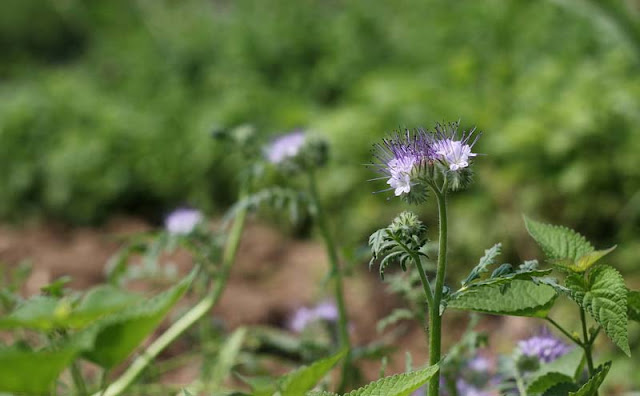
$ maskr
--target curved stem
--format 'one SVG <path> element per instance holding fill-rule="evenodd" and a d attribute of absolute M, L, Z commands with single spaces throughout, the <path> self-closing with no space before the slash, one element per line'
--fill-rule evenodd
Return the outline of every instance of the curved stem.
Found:
<path fill-rule="evenodd" d="M 448 238 L 447 231 L 447 206 L 446 197 L 448 186 L 446 177 L 441 190 L 434 186 L 432 188 L 437 199 L 438 204 L 439 222 L 439 243 L 438 260 L 435 284 L 433 304 L 429 307 L 430 324 L 429 361 L 430 365 L 436 364 L 440 361 L 441 355 L 441 324 L 440 305 L 443 291 L 447 260 L 447 242 Z M 428 396 L 439 396 L 439 374 L 430 378 Z"/>
<path fill-rule="evenodd" d="M 338 310 L 339 342 L 341 349 L 348 348 L 348 352 L 343 364 L 342 377 L 337 391 L 343 394 L 351 373 L 351 346 L 348 329 L 348 317 L 344 297 L 342 275 L 335 243 L 331 233 L 321 204 L 320 204 L 315 175 L 313 170 L 309 170 L 309 187 L 313 213 L 325 243 L 330 265 L 331 276 L 334 284 L 334 296 Z"/>
<path fill-rule="evenodd" d="M 210 311 L 220 298 L 225 287 L 235 258 L 245 224 L 247 209 L 243 208 L 238 212 L 226 244 L 222 260 L 221 271 L 214 284 L 210 286 L 209 290 L 203 299 L 186 313 L 154 341 L 150 344 L 148 348 L 139 355 L 121 376 L 101 393 L 96 393 L 92 396 L 117 396 L 124 392 L 135 380 L 138 376 L 154 359 L 162 351 L 185 331 Z M 245 196 L 247 191 L 242 191 L 241 198 Z"/>
<path fill-rule="evenodd" d="M 547 316 L 545 319 L 546 320 L 560 331 L 573 342 L 581 347 L 583 346 L 583 345 L 582 341 L 576 338 L 567 331 L 551 318 Z"/>
<path fill-rule="evenodd" d="M 410 255 L 415 264 L 418 269 L 423 287 L 424 292 L 427 300 L 428 306 L 433 305 L 433 293 L 430 286 L 428 279 L 421 262 L 420 258 L 418 254 L 411 250 L 399 239 L 395 235 L 390 235 L 393 239 L 406 253 Z"/>

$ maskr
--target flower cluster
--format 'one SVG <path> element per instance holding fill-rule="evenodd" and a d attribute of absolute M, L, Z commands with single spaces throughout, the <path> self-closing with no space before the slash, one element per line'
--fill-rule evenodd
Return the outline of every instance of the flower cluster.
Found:
<path fill-rule="evenodd" d="M 422 201 L 426 198 L 427 184 L 435 182 L 437 175 L 435 171 L 436 167 L 451 180 L 450 188 L 457 189 L 464 187 L 469 181 L 469 168 L 472 158 L 478 155 L 471 151 L 477 139 L 477 134 L 472 141 L 475 129 L 458 135 L 459 122 L 444 125 L 437 124 L 434 131 L 428 131 L 421 129 L 414 131 L 405 130 L 404 133 L 398 133 L 375 146 L 374 156 L 377 162 L 374 167 L 381 173 L 395 195 L 417 203 Z"/>
<path fill-rule="evenodd" d="M 319 321 L 335 322 L 338 318 L 338 311 L 336 305 L 330 302 L 325 301 L 311 308 L 303 307 L 298 309 L 291 317 L 288 324 L 289 329 L 297 333 L 301 332 L 311 323 Z"/>
<path fill-rule="evenodd" d="M 170 213 L 165 220 L 165 228 L 170 234 L 179 235 L 189 235 L 196 227 L 199 224 L 203 221 L 203 216 L 201 212 L 194 209 L 180 208 Z"/>
<path fill-rule="evenodd" d="M 528 357 L 533 357 L 538 358 L 540 362 L 548 363 L 555 360 L 569 352 L 571 348 L 560 340 L 552 335 L 547 328 L 543 328 L 540 334 L 518 342 L 518 347 L 522 354 Z"/>

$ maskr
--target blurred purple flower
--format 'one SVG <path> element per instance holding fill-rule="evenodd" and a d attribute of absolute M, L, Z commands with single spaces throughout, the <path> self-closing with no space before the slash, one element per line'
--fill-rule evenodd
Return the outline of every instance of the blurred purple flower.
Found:
<path fill-rule="evenodd" d="M 467 362 L 467 367 L 472 370 L 476 372 L 483 373 L 488 373 L 493 367 L 491 360 L 484 356 L 477 355 L 471 359 Z"/>
<path fill-rule="evenodd" d="M 518 347 L 524 355 L 532 357 L 538 357 L 542 362 L 549 363 L 564 355 L 570 351 L 571 347 L 567 345 L 557 338 L 545 327 L 542 330 L 540 334 L 518 342 Z"/>
<path fill-rule="evenodd" d="M 165 220 L 165 228 L 169 233 L 179 235 L 185 235 L 191 233 L 198 224 L 203 221 L 203 215 L 199 210 L 182 208 L 174 211 L 167 216 Z"/>
<path fill-rule="evenodd" d="M 470 158 L 477 156 L 477 154 L 470 151 L 477 140 L 478 134 L 470 144 L 470 140 L 475 130 L 475 128 L 468 132 L 464 132 L 461 137 L 457 140 L 457 131 L 459 123 L 450 123 L 446 128 L 439 124 L 436 127 L 436 137 L 433 146 L 436 153 L 441 161 L 452 171 L 456 171 L 468 167 L 470 163 Z"/>
<path fill-rule="evenodd" d="M 270 162 L 274 164 L 279 164 L 286 160 L 297 156 L 305 142 L 306 136 L 304 132 L 300 131 L 296 131 L 278 137 L 269 144 L 265 150 L 267 159 Z"/>
<path fill-rule="evenodd" d="M 332 322 L 336 321 L 338 318 L 338 311 L 336 305 L 331 302 L 323 302 L 311 308 L 303 307 L 295 311 L 288 324 L 289 329 L 300 334 L 310 323 L 322 320 Z"/>

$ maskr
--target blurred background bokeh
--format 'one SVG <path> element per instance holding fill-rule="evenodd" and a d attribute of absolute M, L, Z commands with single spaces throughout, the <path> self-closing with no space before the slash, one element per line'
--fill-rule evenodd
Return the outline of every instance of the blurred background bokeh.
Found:
<path fill-rule="evenodd" d="M 484 133 L 477 144 L 476 181 L 471 189 L 452 197 L 451 251 L 454 268 L 464 274 L 484 249 L 498 241 L 503 242 L 507 262 L 535 257 L 539 252 L 526 234 L 521 215 L 576 228 L 599 247 L 619 245 L 610 262 L 626 274 L 628 285 L 639 288 L 640 212 L 640 3 L 636 0 L 476 1 L 401 0 L 397 1 L 285 0 L 134 0 L 86 1 L 76 0 L 2 0 L 0 6 L 0 217 L 5 224 L 55 223 L 76 226 L 100 226 L 116 216 L 130 216 L 157 224 L 174 206 L 189 205 L 220 216 L 236 198 L 235 168 L 240 162 L 226 155 L 211 137 L 212 131 L 250 123 L 264 137 L 302 127 L 324 135 L 331 141 L 331 164 L 322 171 L 321 188 L 345 247 L 363 246 L 370 232 L 388 223 L 406 204 L 371 193 L 385 186 L 366 181 L 374 176 L 368 167 L 371 145 L 395 128 L 431 127 L 435 121 L 461 120 L 466 129 L 475 126 Z M 426 223 L 434 225 L 435 213 L 429 206 L 421 213 Z M 638 345 L 637 328 L 631 338 Z"/>

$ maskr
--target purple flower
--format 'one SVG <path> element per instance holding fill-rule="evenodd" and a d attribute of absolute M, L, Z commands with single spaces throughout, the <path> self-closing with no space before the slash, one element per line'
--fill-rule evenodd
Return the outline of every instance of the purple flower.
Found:
<path fill-rule="evenodd" d="M 286 160 L 297 156 L 305 143 L 306 137 L 305 133 L 301 131 L 297 131 L 283 135 L 275 139 L 266 147 L 265 152 L 268 161 L 274 164 L 280 164 Z"/>
<path fill-rule="evenodd" d="M 204 219 L 202 214 L 199 210 L 182 208 L 176 210 L 169 214 L 165 220 L 165 228 L 169 233 L 179 235 L 186 235 L 192 232 L 195 228 Z"/>
<path fill-rule="evenodd" d="M 332 322 L 336 321 L 338 318 L 338 314 L 337 307 L 332 302 L 323 302 L 311 308 L 303 307 L 297 310 L 290 319 L 288 327 L 293 331 L 299 333 L 303 331 L 310 323 L 322 320 Z"/>
<path fill-rule="evenodd" d="M 537 357 L 543 362 L 548 363 L 555 360 L 569 352 L 571 348 L 560 340 L 552 335 L 547 328 L 543 328 L 540 334 L 518 342 L 518 347 L 523 354 L 530 357 Z"/>
<path fill-rule="evenodd" d="M 474 140 L 470 142 L 475 130 L 475 128 L 468 132 L 463 132 L 462 136 L 458 139 L 457 132 L 459 125 L 459 121 L 444 127 L 440 124 L 436 125 L 436 137 L 433 144 L 434 149 L 440 160 L 447 166 L 450 171 L 456 171 L 468 167 L 470 163 L 470 158 L 477 156 L 477 154 L 470 151 L 476 142 L 479 135 L 475 136 Z"/>
<path fill-rule="evenodd" d="M 421 129 L 413 132 L 405 130 L 404 134 L 396 133 L 396 135 L 390 138 L 383 139 L 383 143 L 375 145 L 375 153 L 374 155 L 378 162 L 376 165 L 377 170 L 388 178 L 387 183 L 397 196 L 410 193 L 412 186 L 416 183 L 413 179 L 417 176 L 415 170 L 430 165 L 437 158 L 433 143 L 433 135 Z"/>

